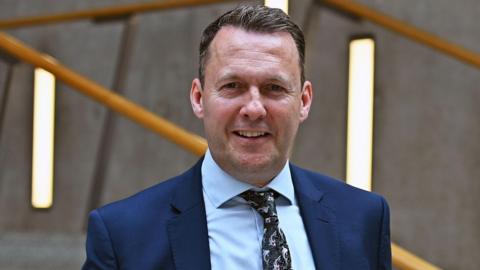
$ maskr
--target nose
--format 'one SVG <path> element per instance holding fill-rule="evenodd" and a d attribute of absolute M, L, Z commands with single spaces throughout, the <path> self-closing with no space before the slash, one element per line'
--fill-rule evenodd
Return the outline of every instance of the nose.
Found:
<path fill-rule="evenodd" d="M 246 100 L 242 107 L 240 111 L 240 113 L 243 117 L 247 118 L 252 121 L 265 118 L 267 112 L 263 103 L 260 91 L 256 88 L 252 87 L 246 94 Z"/>

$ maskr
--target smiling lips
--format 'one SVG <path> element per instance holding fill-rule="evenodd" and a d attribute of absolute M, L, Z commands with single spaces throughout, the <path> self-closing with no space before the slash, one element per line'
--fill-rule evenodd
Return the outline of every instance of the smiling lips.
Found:
<path fill-rule="evenodd" d="M 241 136 L 244 137 L 249 138 L 253 138 L 262 137 L 268 135 L 268 133 L 267 132 L 257 131 L 237 131 L 236 134 Z"/>

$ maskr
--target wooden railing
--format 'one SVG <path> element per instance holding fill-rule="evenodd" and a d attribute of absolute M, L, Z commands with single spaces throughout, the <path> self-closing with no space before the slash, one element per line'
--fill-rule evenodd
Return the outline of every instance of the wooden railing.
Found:
<path fill-rule="evenodd" d="M 143 3 L 139 3 L 119 6 L 101 8 L 89 10 L 60 13 L 59 14 L 35 16 L 5 20 L 0 20 L 0 29 L 15 28 L 20 27 L 40 25 L 79 20 L 95 19 L 127 16 L 132 14 L 184 7 L 189 7 L 226 2 L 229 0 L 166 0 L 164 1 L 159 1 Z"/>
<path fill-rule="evenodd" d="M 50 72 L 57 78 L 73 88 L 94 99 L 113 110 L 129 118 L 147 128 L 152 130 L 180 146 L 198 155 L 203 155 L 207 147 L 206 141 L 201 137 L 187 131 L 181 128 L 165 119 L 160 117 L 138 105 L 77 73 L 60 64 L 57 60 L 47 55 L 43 55 L 12 37 L 0 31 L 0 48 L 19 59 L 31 64 L 36 67 L 42 68 Z"/>
<path fill-rule="evenodd" d="M 466 63 L 470 64 L 480 69 L 480 55 L 467 49 L 427 32 L 377 11 L 365 5 L 349 0 L 318 0 L 319 2 L 345 12 L 370 21 L 419 43 L 423 44 Z M 58 14 L 26 17 L 7 20 L 0 20 L 0 29 L 4 29 L 55 23 L 79 20 L 108 18 L 125 16 L 137 13 L 149 12 L 167 9 L 196 6 L 209 4 L 222 3 L 235 0 L 167 0 L 164 1 L 141 3 L 112 7 L 101 8 L 90 10 L 69 12 Z"/>
<path fill-rule="evenodd" d="M 0 48 L 26 62 L 49 71 L 66 84 L 98 101 L 113 110 L 127 117 L 197 155 L 202 155 L 207 147 L 206 141 L 202 138 L 185 130 L 132 102 L 96 83 L 78 74 L 64 66 L 54 59 L 38 52 L 5 33 L 0 32 Z M 348 0 L 322 0 L 322 2 L 333 7 L 371 21 L 420 43 L 424 44 L 480 69 L 480 55 L 409 25 L 389 17 L 365 6 Z M 176 0 L 136 4 L 92 10 L 44 16 L 40 16 L 0 21 L 0 29 L 20 27 L 85 19 L 124 16 L 136 13 L 165 9 L 225 2 L 220 0 Z M 435 270 L 440 269 L 398 246 L 392 243 L 393 265 L 403 270 Z"/>
<path fill-rule="evenodd" d="M 322 3 L 329 5 L 344 12 L 351 14 L 370 21 L 417 42 L 428 46 L 443 53 L 451 56 L 459 60 L 472 65 L 480 69 L 480 55 L 460 46 L 408 24 L 381 13 L 364 5 L 358 3 L 354 1 L 344 0 L 321 0 Z"/>
<path fill-rule="evenodd" d="M 420 258 L 404 249 L 393 243 L 391 244 L 392 254 L 392 262 L 395 267 L 402 270 L 441 270 L 438 267 Z"/>

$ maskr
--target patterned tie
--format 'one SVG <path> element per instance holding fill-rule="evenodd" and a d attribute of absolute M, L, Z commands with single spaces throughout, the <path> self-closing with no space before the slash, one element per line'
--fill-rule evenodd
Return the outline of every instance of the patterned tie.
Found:
<path fill-rule="evenodd" d="M 271 190 L 256 192 L 257 191 L 248 190 L 239 195 L 246 200 L 249 204 L 252 207 L 261 215 L 264 220 L 264 233 L 262 241 L 262 252 L 263 270 L 288 270 L 292 269 L 291 263 L 291 259 L 289 250 L 284 233 L 282 231 L 278 226 L 279 221 L 276 210 L 275 199 L 278 195 L 275 191 Z"/>

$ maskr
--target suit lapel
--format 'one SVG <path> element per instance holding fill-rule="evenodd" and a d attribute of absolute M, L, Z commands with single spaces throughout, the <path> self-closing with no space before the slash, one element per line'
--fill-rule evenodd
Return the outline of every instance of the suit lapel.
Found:
<path fill-rule="evenodd" d="M 340 251 L 338 235 L 335 226 L 335 216 L 333 211 L 325 203 L 324 193 L 315 186 L 311 175 L 306 173 L 301 169 L 291 165 L 291 172 L 296 194 L 304 224 L 306 228 L 307 234 L 314 258 L 316 269 L 328 270 L 331 269 L 340 269 Z"/>
<path fill-rule="evenodd" d="M 211 268 L 210 261 L 210 256 L 205 208 L 203 200 L 201 177 L 201 169 L 202 159 L 194 167 L 183 175 L 183 179 L 176 190 L 172 197 L 171 207 L 179 214 L 168 222 L 168 234 L 176 270 L 189 269 L 195 269 L 206 270 Z"/>

